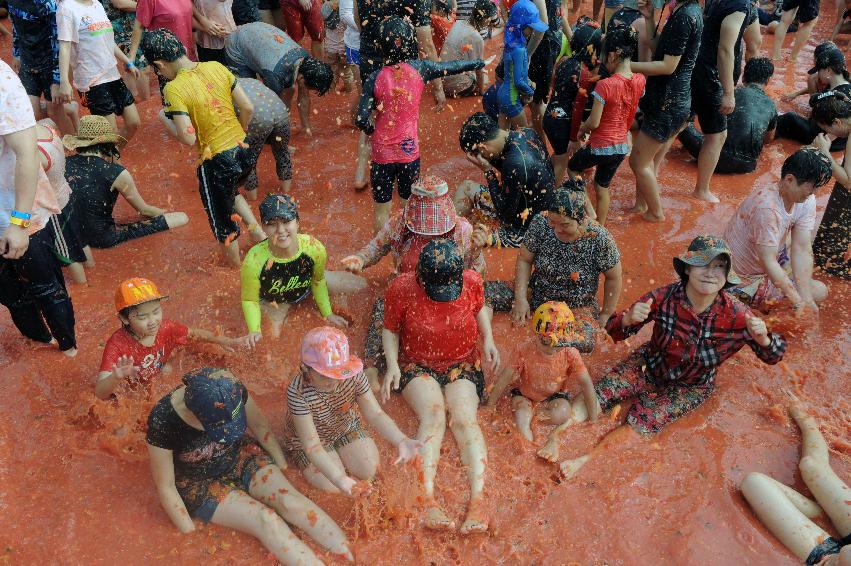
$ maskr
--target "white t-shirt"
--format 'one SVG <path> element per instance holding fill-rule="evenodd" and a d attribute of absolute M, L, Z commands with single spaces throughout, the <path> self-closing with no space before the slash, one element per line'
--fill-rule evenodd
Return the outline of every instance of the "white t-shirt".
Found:
<path fill-rule="evenodd" d="M 73 85 L 79 92 L 87 92 L 91 87 L 120 79 L 117 63 L 114 53 L 114 35 L 112 25 L 99 1 L 91 0 L 91 4 L 84 4 L 77 0 L 63 0 L 58 6 L 56 15 L 58 40 L 72 42 L 70 63 L 73 71 Z"/>
<path fill-rule="evenodd" d="M 36 122 L 28 96 L 20 80 L 5 61 L 0 60 L 0 234 L 5 233 L 10 224 L 10 216 L 15 204 L 15 177 L 16 155 L 5 141 L 5 136 L 19 132 L 35 126 Z M 51 213 L 59 213 L 60 210 L 56 202 L 56 198 L 45 173 L 39 165 L 36 198 L 33 208 L 29 234 L 34 233 L 44 227 Z"/>
<path fill-rule="evenodd" d="M 807 230 L 814 230 L 816 220 L 816 200 L 813 194 L 802 203 L 797 203 L 792 206 L 791 211 L 786 210 L 778 188 L 772 186 L 758 189 L 745 198 L 726 227 L 724 237 L 729 245 L 733 254 L 733 267 L 737 273 L 746 277 L 765 274 L 765 269 L 759 258 L 757 246 L 776 246 L 781 253 L 786 246 L 787 237 L 792 227 Z"/>

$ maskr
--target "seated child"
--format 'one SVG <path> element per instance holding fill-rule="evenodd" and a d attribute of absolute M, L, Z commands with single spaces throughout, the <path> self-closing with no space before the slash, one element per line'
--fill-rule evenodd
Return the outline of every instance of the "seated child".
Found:
<path fill-rule="evenodd" d="M 259 207 L 263 230 L 268 238 L 252 247 L 246 255 L 241 268 L 242 291 L 241 296 L 243 313 L 250 333 L 258 338 L 261 333 L 261 313 L 268 317 L 272 326 L 272 333 L 275 338 L 279 337 L 290 307 L 308 297 L 312 291 L 321 316 L 328 322 L 338 327 L 347 327 L 347 319 L 333 313 L 328 293 L 349 293 L 366 287 L 366 281 L 361 277 L 346 273 L 325 271 L 327 256 L 325 248 L 320 241 L 306 234 L 299 234 L 299 216 L 295 200 L 291 196 L 282 194 L 267 195 Z"/>
<path fill-rule="evenodd" d="M 524 108 L 534 94 L 535 85 L 529 80 L 528 74 L 529 56 L 527 50 L 526 36 L 527 30 L 544 33 L 549 27 L 541 20 L 539 11 L 531 0 L 517 0 L 511 7 L 505 29 L 504 36 L 503 70 L 504 80 L 498 90 L 500 121 L 500 127 L 506 129 L 508 124 L 514 127 L 527 127 Z"/>
<path fill-rule="evenodd" d="M 595 167 L 594 183 L 596 191 L 596 213 L 598 223 L 604 226 L 609 208 L 609 195 L 608 188 L 617 170 L 629 151 L 628 132 L 634 120 L 639 101 L 645 90 L 646 76 L 630 72 L 630 63 L 638 49 L 638 34 L 632 27 L 619 27 L 608 31 L 604 41 L 602 63 L 612 75 L 599 81 L 591 95 L 594 99 L 591 113 L 579 128 L 578 139 L 585 144 L 568 161 L 568 170 L 572 179 L 586 170 Z"/>
<path fill-rule="evenodd" d="M 516 384 L 511 393 L 516 425 L 526 440 L 533 441 L 531 422 L 535 405 L 543 402 L 544 406 L 539 412 L 541 419 L 557 425 L 569 420 L 572 412 L 569 393 L 575 381 L 579 382 L 590 418 L 595 421 L 601 410 L 591 378 L 576 347 L 558 347 L 559 341 L 566 339 L 573 330 L 574 316 L 565 302 L 550 301 L 538 306 L 531 320 L 534 335 L 518 345 L 514 353 L 514 363 L 507 366 L 502 370 L 487 402 L 488 406 L 494 406 L 509 383 Z M 556 444 L 560 432 L 557 427 L 550 435 L 547 444 Z"/>
<path fill-rule="evenodd" d="M 101 399 L 109 399 L 121 386 L 133 390 L 150 387 L 153 380 L 160 374 L 174 349 L 194 340 L 219 344 L 226 347 L 240 346 L 252 349 L 258 340 L 249 335 L 238 338 L 218 336 L 207 330 L 192 328 L 171 320 L 163 320 L 161 301 L 167 297 L 161 294 L 153 282 L 144 278 L 131 278 L 121 283 L 115 294 L 115 307 L 123 328 L 114 332 L 106 343 L 94 393 Z"/>
<path fill-rule="evenodd" d="M 362 480 L 371 480 L 377 471 L 379 456 L 375 443 L 364 428 L 354 407 L 358 407 L 364 419 L 398 450 L 397 463 L 414 459 L 424 443 L 407 437 L 381 408 L 370 388 L 360 359 L 349 353 L 348 339 L 342 331 L 327 326 L 310 330 L 301 341 L 301 369 L 287 387 L 287 401 L 288 411 L 285 422 L 284 443 L 291 461 L 302 470 L 309 484 L 328 492 L 342 492 L 350 495 L 357 482 L 350 474 Z"/>

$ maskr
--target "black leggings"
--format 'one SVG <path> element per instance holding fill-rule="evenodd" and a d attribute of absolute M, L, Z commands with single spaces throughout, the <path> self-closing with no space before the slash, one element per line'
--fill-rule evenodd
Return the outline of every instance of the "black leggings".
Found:
<path fill-rule="evenodd" d="M 54 337 L 63 351 L 76 347 L 74 328 L 75 322 L 72 303 L 66 289 L 59 261 L 54 254 L 52 235 L 49 230 L 43 229 L 30 237 L 29 247 L 22 258 L 13 260 L 0 257 L 0 303 L 7 307 L 15 325 L 25 337 L 48 344 Z"/>
<path fill-rule="evenodd" d="M 94 230 L 90 228 L 86 238 L 87 244 L 94 248 L 100 249 L 113 247 L 128 241 L 168 230 L 169 228 L 164 215 L 127 224 L 115 224 L 103 230 Z"/>

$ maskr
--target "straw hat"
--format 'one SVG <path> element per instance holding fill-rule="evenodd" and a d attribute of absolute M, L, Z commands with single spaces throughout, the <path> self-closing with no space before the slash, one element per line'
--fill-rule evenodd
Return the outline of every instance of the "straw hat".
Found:
<path fill-rule="evenodd" d="M 77 135 L 65 135 L 62 140 L 63 145 L 69 150 L 73 150 L 98 144 L 107 143 L 117 144 L 126 142 L 126 139 L 116 134 L 110 122 L 103 116 L 90 115 L 81 117 L 78 128 Z"/>

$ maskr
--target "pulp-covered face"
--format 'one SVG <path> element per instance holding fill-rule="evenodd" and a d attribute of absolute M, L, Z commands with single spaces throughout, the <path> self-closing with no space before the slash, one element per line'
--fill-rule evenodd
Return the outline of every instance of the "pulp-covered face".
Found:
<path fill-rule="evenodd" d="M 817 191 L 817 187 L 811 182 L 799 183 L 795 177 L 787 174 L 784 179 L 785 193 L 794 203 L 802 203 Z"/>
<path fill-rule="evenodd" d="M 560 241 L 567 242 L 574 241 L 582 235 L 581 227 L 579 222 L 572 218 L 552 212 L 548 212 L 548 221 L 556 236 Z"/>
<path fill-rule="evenodd" d="M 686 266 L 686 272 L 688 276 L 688 281 L 687 286 L 703 295 L 709 295 L 716 294 L 723 289 L 725 284 L 728 270 L 728 263 L 726 257 L 720 256 L 712 260 L 707 266 Z"/>
<path fill-rule="evenodd" d="M 281 248 L 286 248 L 293 244 L 297 239 L 299 224 L 297 219 L 287 221 L 283 219 L 274 219 L 263 225 L 263 229 L 268 238 L 270 243 L 276 247 Z"/>
<path fill-rule="evenodd" d="M 154 300 L 131 308 L 127 318 L 122 317 L 122 321 L 127 324 L 134 335 L 140 338 L 156 336 L 161 325 L 163 316 L 161 304 L 161 300 Z"/>

